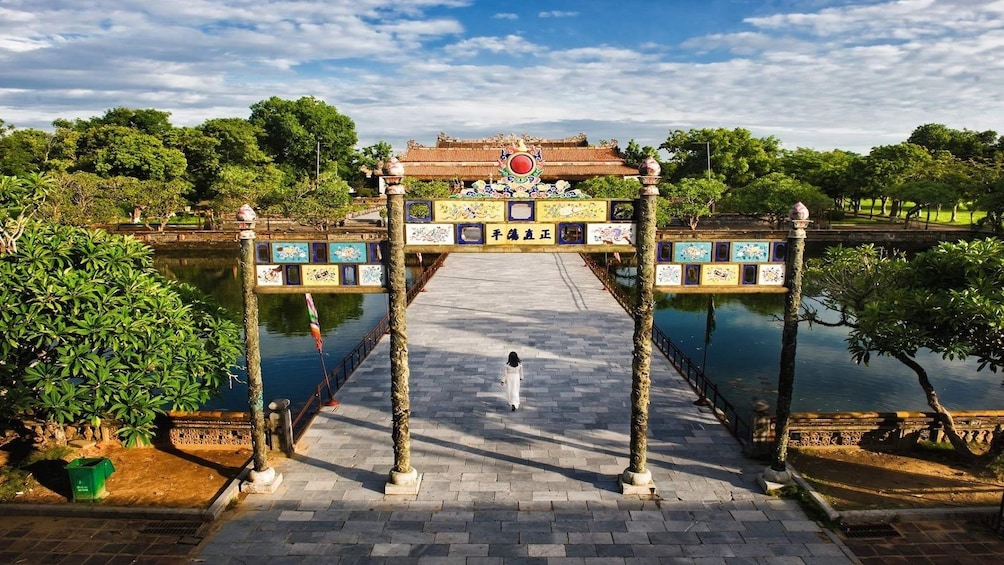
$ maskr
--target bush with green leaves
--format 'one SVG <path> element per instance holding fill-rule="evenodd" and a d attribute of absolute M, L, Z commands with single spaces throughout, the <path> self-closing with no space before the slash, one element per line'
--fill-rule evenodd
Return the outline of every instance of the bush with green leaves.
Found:
<path fill-rule="evenodd" d="M 155 416 L 168 410 L 195 410 L 209 400 L 230 377 L 242 350 L 241 330 L 222 309 L 211 303 L 195 289 L 166 279 L 152 267 L 152 249 L 132 238 L 67 226 L 32 222 L 20 238 L 15 251 L 0 255 L 0 343 L 0 416 L 10 419 L 30 417 L 65 425 L 114 421 L 125 445 L 147 444 L 155 434 Z"/>

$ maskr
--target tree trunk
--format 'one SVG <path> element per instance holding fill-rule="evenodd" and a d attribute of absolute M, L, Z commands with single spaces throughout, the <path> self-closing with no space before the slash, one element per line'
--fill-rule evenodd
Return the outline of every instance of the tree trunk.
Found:
<path fill-rule="evenodd" d="M 916 373 L 918 380 L 927 400 L 928 404 L 940 419 L 945 433 L 957 453 L 969 459 L 974 459 L 975 456 L 964 439 L 959 434 L 955 426 L 954 420 L 950 412 L 941 405 L 936 392 L 928 377 L 926 370 L 913 359 L 903 353 L 893 356 Z"/>

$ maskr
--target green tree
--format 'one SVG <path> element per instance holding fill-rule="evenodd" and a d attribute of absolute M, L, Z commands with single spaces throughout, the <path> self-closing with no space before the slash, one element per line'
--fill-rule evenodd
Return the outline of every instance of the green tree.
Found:
<path fill-rule="evenodd" d="M 842 207 L 845 199 L 853 194 L 854 188 L 852 169 L 854 163 L 862 158 L 858 154 L 837 149 L 832 151 L 819 151 L 807 148 L 798 148 L 793 151 L 782 151 L 779 163 L 780 170 L 791 178 L 808 183 L 819 188 L 822 192 L 832 198 L 835 206 Z"/>
<path fill-rule="evenodd" d="M 712 205 L 720 199 L 726 188 L 722 182 L 714 179 L 685 178 L 676 183 L 662 186 L 660 190 L 662 198 L 666 203 L 668 215 L 681 218 L 692 230 L 696 230 L 701 217 L 710 215 Z"/>
<path fill-rule="evenodd" d="M 947 183 L 928 180 L 912 180 L 901 184 L 889 190 L 889 195 L 901 202 L 909 202 L 914 205 L 906 212 L 904 226 L 908 226 L 911 219 L 918 216 L 921 210 L 926 210 L 927 216 L 927 222 L 929 226 L 931 210 L 946 205 L 950 206 L 956 204 L 960 198 L 957 192 Z"/>
<path fill-rule="evenodd" d="M 161 139 L 174 128 L 169 121 L 170 113 L 153 109 L 134 109 L 122 107 L 108 109 L 103 116 L 86 120 L 77 120 L 75 126 L 82 131 L 98 126 L 105 125 L 118 126 L 136 130 Z"/>
<path fill-rule="evenodd" d="M 53 176 L 54 181 L 45 202 L 40 217 L 52 222 L 83 227 L 96 224 L 107 224 L 120 222 L 127 217 L 125 190 L 128 184 L 140 182 L 135 179 L 124 177 L 104 178 L 90 172 L 75 172 L 73 173 L 58 173 Z"/>
<path fill-rule="evenodd" d="M 184 127 L 171 129 L 163 135 L 165 147 L 180 150 L 185 157 L 186 167 L 184 179 L 190 190 L 186 189 L 181 192 L 185 193 L 193 205 L 208 198 L 213 184 L 219 171 L 220 161 L 217 149 L 219 141 L 197 128 Z"/>
<path fill-rule="evenodd" d="M 900 184 L 921 177 L 933 161 L 931 154 L 921 146 L 906 142 L 898 144 L 874 147 L 867 156 L 861 160 L 857 170 L 858 180 L 862 183 L 861 194 L 874 200 L 880 200 L 882 214 L 886 214 L 886 205 L 889 198 L 889 191 Z M 900 202 L 894 200 L 890 215 L 895 217 L 899 214 Z"/>
<path fill-rule="evenodd" d="M 943 124 L 929 123 L 917 127 L 908 138 L 907 142 L 923 147 L 930 152 L 947 151 L 956 159 L 964 161 L 977 161 L 991 159 L 998 151 L 998 145 L 1001 139 L 994 130 L 980 132 L 964 129 L 960 130 L 949 128 Z"/>
<path fill-rule="evenodd" d="M 264 212 L 279 200 L 278 193 L 284 177 L 283 173 L 271 163 L 258 166 L 227 165 L 222 167 L 212 188 L 214 195 L 211 205 L 215 217 L 232 217 L 242 204 L 248 204 L 260 213 Z"/>
<path fill-rule="evenodd" d="M 670 133 L 667 140 L 659 146 L 670 154 L 664 174 L 672 183 L 686 177 L 711 177 L 719 180 L 729 187 L 744 186 L 776 169 L 780 145 L 780 141 L 772 136 L 756 139 L 746 128 L 731 129 L 706 129 L 676 130 Z"/>
<path fill-rule="evenodd" d="M 304 178 L 294 186 L 284 188 L 279 199 L 280 208 L 285 215 L 297 221 L 324 231 L 346 216 L 349 210 L 348 205 L 351 199 L 349 184 L 330 173 L 322 173 L 317 182 Z"/>
<path fill-rule="evenodd" d="M 372 175 L 374 173 L 379 174 L 384 163 L 390 160 L 393 155 L 393 148 L 388 142 L 381 141 L 373 145 L 362 148 L 355 156 L 355 164 L 352 168 L 359 173 L 355 178 L 349 180 L 356 180 L 356 186 L 362 186 L 362 182 L 366 174 Z"/>
<path fill-rule="evenodd" d="M 453 193 L 449 183 L 445 181 L 421 181 L 411 177 L 404 177 L 401 184 L 405 187 L 407 196 L 417 198 L 449 198 Z"/>
<path fill-rule="evenodd" d="M 915 356 L 923 348 L 949 359 L 978 358 L 978 371 L 988 367 L 994 372 L 1004 364 L 1004 243 L 995 239 L 943 243 L 908 260 L 902 255 L 889 256 L 872 244 L 851 248 L 838 247 L 829 249 L 822 258 L 808 261 L 803 285 L 807 295 L 817 296 L 822 305 L 839 314 L 836 321 L 827 320 L 811 309 L 806 313 L 809 322 L 849 327 L 848 348 L 854 362 L 867 364 L 872 354 L 894 357 L 915 374 L 931 409 L 936 413 L 951 444 L 962 455 L 973 456 L 966 442 L 959 434 L 950 411 L 942 405 L 928 373 Z"/>
<path fill-rule="evenodd" d="M 128 176 L 143 180 L 171 180 L 185 177 L 187 164 L 183 151 L 166 147 L 159 138 L 128 127 L 113 125 L 103 125 L 83 131 L 78 142 L 78 155 L 77 168 L 106 177 L 119 176 Z"/>
<path fill-rule="evenodd" d="M 30 416 L 61 425 L 115 421 L 125 445 L 148 444 L 155 432 L 154 417 L 168 409 L 195 410 L 212 397 L 229 378 L 242 348 L 239 327 L 190 287 L 166 280 L 151 267 L 152 250 L 130 238 L 54 224 L 33 223 L 25 232 L 17 251 L 0 256 L 0 330 L 0 392 L 0 410 L 8 417 Z"/>
<path fill-rule="evenodd" d="M 732 212 L 764 220 L 779 228 L 790 212 L 792 206 L 798 202 L 802 202 L 818 217 L 822 212 L 832 205 L 832 201 L 815 186 L 791 178 L 781 173 L 771 173 L 745 186 L 730 190 L 720 202 L 720 211 Z"/>
<path fill-rule="evenodd" d="M 34 129 L 23 129 L 21 130 L 14 130 L 5 135 L 0 135 L 0 174 L 14 176 L 24 176 L 31 173 L 41 173 L 47 171 L 47 164 L 53 143 L 53 136 L 43 131 Z"/>
<path fill-rule="evenodd" d="M 179 179 L 165 181 L 157 180 L 138 181 L 132 179 L 124 185 L 124 197 L 134 209 L 138 211 L 145 226 L 150 229 L 152 222 L 156 222 L 158 231 L 164 231 L 169 220 L 180 210 L 184 208 L 188 201 L 185 196 L 190 192 L 191 187 L 186 181 Z"/>
<path fill-rule="evenodd" d="M 978 197 L 976 204 L 979 208 L 986 211 L 986 216 L 978 222 L 979 226 L 990 229 L 993 233 L 999 235 L 1004 234 L 1004 176 L 1000 176 L 997 181 L 990 185 L 987 191 Z"/>
<path fill-rule="evenodd" d="M 634 200 L 640 197 L 642 186 L 641 182 L 634 178 L 628 178 L 612 175 L 603 176 L 590 178 L 578 183 L 576 188 L 584 193 L 596 198 L 623 199 Z"/>
<path fill-rule="evenodd" d="M 52 186 L 52 179 L 44 175 L 32 174 L 21 178 L 13 176 L 0 176 L 0 255 L 17 252 L 17 242 L 24 232 L 32 218 L 43 207 L 46 195 Z"/>
<path fill-rule="evenodd" d="M 639 168 L 646 158 L 651 157 L 658 160 L 658 150 L 650 146 L 640 146 L 633 138 L 628 144 L 627 148 L 622 152 L 625 160 L 625 165 L 635 168 Z"/>
<path fill-rule="evenodd" d="M 286 172 L 290 182 L 303 177 L 316 177 L 318 171 L 331 169 L 341 178 L 347 178 L 353 175 L 351 170 L 357 138 L 354 121 L 339 113 L 335 107 L 313 97 L 303 97 L 294 101 L 272 97 L 252 105 L 249 121 L 260 129 L 259 145 L 270 155 L 274 163 Z"/>

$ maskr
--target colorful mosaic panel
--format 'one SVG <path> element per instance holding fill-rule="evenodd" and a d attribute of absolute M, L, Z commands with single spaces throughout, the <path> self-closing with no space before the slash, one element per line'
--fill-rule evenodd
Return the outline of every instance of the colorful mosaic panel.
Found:
<path fill-rule="evenodd" d="M 734 286 L 739 285 L 739 265 L 733 264 L 710 263 L 701 265 L 701 284 L 708 286 Z"/>
<path fill-rule="evenodd" d="M 451 224 L 424 224 L 412 225 L 406 224 L 405 237 L 405 241 L 406 245 L 450 245 L 454 244 L 454 226 Z"/>
<path fill-rule="evenodd" d="M 586 240 L 586 245 L 635 245 L 636 225 L 627 223 L 605 224 L 591 223 L 587 225 Z"/>
<path fill-rule="evenodd" d="M 331 243 L 328 245 L 329 253 L 328 262 L 333 263 L 363 263 L 367 262 L 367 244 L 363 243 Z"/>
<path fill-rule="evenodd" d="M 485 229 L 485 245 L 554 245 L 556 240 L 555 224 L 519 223 L 517 224 L 486 224 Z"/>
<path fill-rule="evenodd" d="M 333 265 L 305 265 L 302 269 L 302 275 L 303 285 L 308 286 L 334 286 L 339 285 L 338 267 Z"/>
<path fill-rule="evenodd" d="M 782 264 L 760 264 L 758 282 L 762 285 L 771 285 L 780 286 L 784 284 L 785 266 Z"/>
<path fill-rule="evenodd" d="M 575 200 L 573 201 L 536 201 L 537 220 L 543 222 L 605 222 L 607 218 L 607 200 Z"/>
<path fill-rule="evenodd" d="M 438 200 L 433 203 L 435 207 L 434 216 L 436 222 L 501 222 L 505 220 L 505 201 L 482 200 L 470 201 L 445 200 Z"/>
<path fill-rule="evenodd" d="M 283 269 L 282 265 L 256 265 L 256 281 L 258 286 L 283 286 Z"/>
<path fill-rule="evenodd" d="M 358 284 L 361 286 L 383 286 L 386 281 L 385 269 L 383 265 L 358 265 Z"/>
<path fill-rule="evenodd" d="M 678 264 L 670 264 L 666 265 L 656 265 L 656 277 L 655 286 L 678 286 L 682 284 L 682 266 Z"/>
<path fill-rule="evenodd" d="M 702 263 L 711 261 L 712 253 L 712 242 L 676 242 L 673 247 L 674 252 L 673 257 L 674 262 L 683 263 Z"/>
<path fill-rule="evenodd" d="M 742 242 L 734 242 L 732 246 L 731 261 L 742 263 L 754 263 L 767 262 L 771 260 L 770 252 L 771 242 L 765 241 L 744 241 Z"/>
<path fill-rule="evenodd" d="M 305 242 L 276 242 L 272 244 L 272 254 L 271 261 L 274 263 L 308 263 L 310 257 L 309 248 L 309 244 Z"/>

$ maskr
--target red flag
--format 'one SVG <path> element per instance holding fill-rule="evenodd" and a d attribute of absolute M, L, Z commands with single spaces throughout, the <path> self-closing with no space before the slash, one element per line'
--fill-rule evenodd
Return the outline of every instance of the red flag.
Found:
<path fill-rule="evenodd" d="M 308 309 L 308 313 L 310 321 L 310 330 L 315 343 L 316 347 L 319 352 L 322 350 L 322 338 L 319 325 L 317 311 L 310 293 L 306 293 L 305 297 Z"/>

